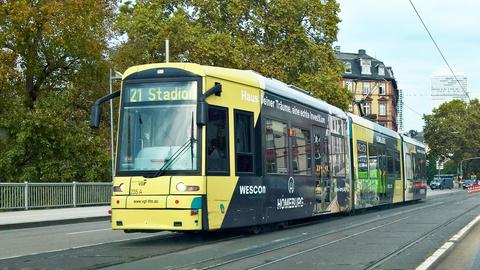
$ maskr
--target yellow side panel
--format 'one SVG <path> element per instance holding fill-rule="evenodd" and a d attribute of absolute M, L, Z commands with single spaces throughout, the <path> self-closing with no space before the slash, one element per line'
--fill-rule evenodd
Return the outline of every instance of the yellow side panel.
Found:
<path fill-rule="evenodd" d="M 261 96 L 260 89 L 258 88 L 221 79 L 209 77 L 207 77 L 205 81 L 206 81 L 205 89 L 207 90 L 214 86 L 216 82 L 222 83 L 222 91 L 221 96 L 217 96 L 213 95 L 207 99 L 208 104 L 230 108 L 229 113 L 229 117 L 233 112 L 233 108 L 246 111 L 254 112 L 254 120 L 258 119 L 258 115 L 260 111 L 261 101 Z M 233 123 L 233 118 L 229 118 L 229 123 Z"/>
<path fill-rule="evenodd" d="M 120 209 L 112 209 L 112 229 L 119 230 L 198 230 L 202 229 L 201 215 L 202 216 L 201 210 L 198 210 L 198 214 L 191 215 L 191 210 L 172 210 L 168 209 L 154 210 Z"/>
<path fill-rule="evenodd" d="M 221 228 L 222 223 L 229 206 L 234 191 L 238 181 L 238 177 L 220 176 L 208 176 L 208 186 L 207 184 L 208 194 L 207 196 L 208 200 L 208 215 L 209 229 L 217 229 Z"/>
<path fill-rule="evenodd" d="M 128 196 L 127 198 L 127 202 L 126 207 L 129 208 L 166 208 L 166 204 L 167 196 Z"/>
<path fill-rule="evenodd" d="M 221 96 L 210 96 L 207 101 L 210 105 L 214 105 L 228 108 L 229 139 L 230 176 L 207 176 L 207 197 L 208 219 L 209 229 L 217 229 L 221 228 L 225 215 L 227 212 L 234 192 L 238 182 L 238 178 L 235 174 L 235 150 L 234 127 L 234 114 L 235 110 L 239 110 L 253 112 L 254 116 L 254 124 L 256 124 L 259 118 L 261 105 L 261 91 L 259 88 L 213 77 L 207 77 L 205 80 L 205 89 L 209 89 L 214 86 L 216 82 L 222 83 L 222 91 Z M 257 78 L 244 78 L 244 80 L 252 80 Z M 203 135 L 206 138 L 205 128 Z M 225 73 L 222 77 L 228 77 Z"/>
<path fill-rule="evenodd" d="M 400 178 L 399 180 L 395 180 L 395 187 L 393 201 L 395 203 L 399 202 L 403 202 L 403 190 L 404 192 L 403 182 Z"/>

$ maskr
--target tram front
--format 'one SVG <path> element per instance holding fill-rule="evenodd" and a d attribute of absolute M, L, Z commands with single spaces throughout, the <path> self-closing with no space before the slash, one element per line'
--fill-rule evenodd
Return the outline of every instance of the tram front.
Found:
<path fill-rule="evenodd" d="M 120 106 L 119 127 L 117 141 L 116 164 L 111 205 L 112 209 L 112 228 L 127 231 L 160 230 L 202 230 L 202 204 L 205 193 L 205 179 L 201 175 L 201 146 L 197 129 L 197 102 L 202 83 L 202 77 L 178 68 L 151 68 L 147 65 L 128 69 L 123 76 Z"/>

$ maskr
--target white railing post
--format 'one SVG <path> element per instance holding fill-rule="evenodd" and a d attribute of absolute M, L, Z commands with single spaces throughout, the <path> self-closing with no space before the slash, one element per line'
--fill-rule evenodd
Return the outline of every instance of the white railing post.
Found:
<path fill-rule="evenodd" d="M 28 183 L 26 180 L 24 183 L 25 184 L 24 189 L 24 202 L 25 210 L 28 210 Z"/>
<path fill-rule="evenodd" d="M 76 207 L 76 183 L 77 182 L 73 181 L 73 190 L 72 188 L 73 192 L 73 207 Z"/>

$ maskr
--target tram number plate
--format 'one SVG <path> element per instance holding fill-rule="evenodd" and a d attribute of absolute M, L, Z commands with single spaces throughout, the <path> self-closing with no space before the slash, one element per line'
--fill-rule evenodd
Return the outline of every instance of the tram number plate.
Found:
<path fill-rule="evenodd" d="M 138 195 L 142 194 L 142 190 L 140 189 L 131 189 L 131 194 L 134 195 Z"/>

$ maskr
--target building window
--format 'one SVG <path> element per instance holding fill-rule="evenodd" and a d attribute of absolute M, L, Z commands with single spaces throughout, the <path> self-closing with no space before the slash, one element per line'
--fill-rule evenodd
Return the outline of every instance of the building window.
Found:
<path fill-rule="evenodd" d="M 386 116 L 386 104 L 384 103 L 379 103 L 379 115 L 384 116 Z"/>
<path fill-rule="evenodd" d="M 383 83 L 379 83 L 379 95 L 385 95 L 386 93 L 385 84 Z"/>
<path fill-rule="evenodd" d="M 363 107 L 364 109 L 365 116 L 366 115 L 370 115 L 371 112 L 370 107 L 370 103 L 368 102 L 366 102 Z"/>
<path fill-rule="evenodd" d="M 367 95 L 368 94 L 370 93 L 370 82 L 363 82 L 363 94 Z"/>
<path fill-rule="evenodd" d="M 371 61 L 366 59 L 362 59 L 360 60 L 361 66 L 361 73 L 364 74 L 371 75 Z"/>
<path fill-rule="evenodd" d="M 288 165 L 288 149 L 287 124 L 277 121 L 269 119 L 266 119 L 265 124 L 265 146 L 266 172 L 274 174 L 289 174 Z"/>
<path fill-rule="evenodd" d="M 345 66 L 345 68 L 344 72 L 350 74 L 352 73 L 352 69 L 351 64 L 350 62 L 344 62 Z"/>
<path fill-rule="evenodd" d="M 253 139 L 253 113 L 243 112 L 239 111 L 235 111 L 235 142 L 236 164 L 236 169 L 237 173 L 253 173 L 254 168 L 253 167 L 254 154 Z"/>
<path fill-rule="evenodd" d="M 345 87 L 350 91 L 352 91 L 353 87 L 352 86 L 352 81 L 348 80 L 346 80 L 345 83 Z"/>
<path fill-rule="evenodd" d="M 384 66 L 380 65 L 378 67 L 378 75 L 380 76 L 384 76 L 385 74 L 385 70 Z"/>

